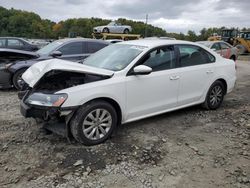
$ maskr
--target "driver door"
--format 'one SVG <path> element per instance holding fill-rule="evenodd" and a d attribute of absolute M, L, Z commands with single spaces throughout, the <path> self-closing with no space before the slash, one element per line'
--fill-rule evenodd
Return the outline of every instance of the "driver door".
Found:
<path fill-rule="evenodd" d="M 160 112 L 163 112 L 169 109 L 176 107 L 177 103 L 178 90 L 179 86 L 179 80 L 178 69 L 176 69 L 176 54 L 173 46 L 167 46 L 155 49 L 148 53 L 137 65 L 141 64 L 148 66 L 152 68 L 152 72 L 147 75 L 133 75 L 133 73 L 129 74 L 126 78 L 127 112 L 127 121 L 131 121 L 146 116 L 153 115 Z"/>

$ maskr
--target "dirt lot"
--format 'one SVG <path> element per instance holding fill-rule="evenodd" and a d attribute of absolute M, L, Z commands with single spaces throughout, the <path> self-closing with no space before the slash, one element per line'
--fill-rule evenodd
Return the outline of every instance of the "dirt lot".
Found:
<path fill-rule="evenodd" d="M 47 135 L 40 131 L 34 120 L 30 119 L 24 119 L 19 112 L 19 102 L 15 91 L 0 91 L 0 98 L 0 183 L 0 187 L 60 187 L 64 188 L 79 187 L 144 187 L 205 188 L 224 187 L 228 188 L 243 187 L 250 187 L 250 62 L 238 62 L 238 79 L 235 91 L 227 96 L 223 105 L 218 111 L 206 111 L 198 106 L 192 107 L 129 124 L 121 126 L 112 138 L 104 144 L 92 147 L 86 147 L 76 143 L 68 143 L 66 139 L 56 135 Z"/>

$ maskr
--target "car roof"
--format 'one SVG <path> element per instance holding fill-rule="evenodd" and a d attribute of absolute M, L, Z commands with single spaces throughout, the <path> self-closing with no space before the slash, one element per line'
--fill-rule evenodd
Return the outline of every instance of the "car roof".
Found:
<path fill-rule="evenodd" d="M 28 42 L 27 39 L 20 37 L 0 37 L 0 39 L 15 39 L 26 40 L 24 41 Z"/>
<path fill-rule="evenodd" d="M 144 39 L 140 39 L 138 40 L 133 40 L 120 43 L 118 44 L 127 44 L 134 45 L 143 46 L 147 47 L 152 48 L 165 45 L 183 44 L 185 44 L 197 45 L 196 43 L 187 41 L 179 40 L 164 40 L 154 39 L 150 40 Z"/>
<path fill-rule="evenodd" d="M 105 44 L 109 44 L 109 43 L 103 40 L 99 39 L 84 38 L 63 38 L 65 39 L 61 39 L 57 40 L 57 41 L 65 43 L 66 42 L 70 42 L 77 41 L 75 42 L 80 41 L 78 42 L 85 41 L 91 41 Z"/>

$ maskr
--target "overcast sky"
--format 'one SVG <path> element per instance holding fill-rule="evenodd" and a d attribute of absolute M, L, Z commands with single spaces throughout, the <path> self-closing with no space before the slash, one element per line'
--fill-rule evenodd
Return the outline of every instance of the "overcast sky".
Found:
<path fill-rule="evenodd" d="M 185 32 L 188 30 L 200 31 L 204 27 L 218 27 L 222 26 L 233 27 L 246 27 L 250 28 L 250 0 L 101 0 L 103 1 L 97 0 L 0 0 L 0 6 L 7 8 L 11 8 L 20 9 L 34 12 L 38 14 L 43 18 L 46 18 L 57 22 L 63 20 L 70 18 L 89 17 L 97 17 L 109 19 L 124 18 L 135 20 L 145 21 L 146 14 L 149 14 L 149 23 L 162 28 L 169 32 Z"/>

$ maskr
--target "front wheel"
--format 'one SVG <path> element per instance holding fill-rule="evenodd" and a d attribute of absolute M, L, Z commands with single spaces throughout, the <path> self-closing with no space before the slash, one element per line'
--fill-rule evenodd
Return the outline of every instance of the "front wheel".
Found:
<path fill-rule="evenodd" d="M 202 106 L 207 109 L 212 110 L 214 110 L 220 107 L 223 101 L 225 93 L 226 93 L 224 85 L 221 81 L 215 81 L 210 88 L 207 94 L 206 99 Z"/>
<path fill-rule="evenodd" d="M 103 31 L 103 33 L 109 33 L 109 29 L 108 28 L 104 28 Z"/>
<path fill-rule="evenodd" d="M 19 70 L 14 74 L 13 79 L 13 84 L 16 89 L 21 90 L 21 88 L 22 88 L 24 84 L 24 80 L 22 78 L 23 73 L 27 70 L 26 69 L 22 69 L 20 70 Z"/>
<path fill-rule="evenodd" d="M 95 101 L 93 101 L 82 106 L 76 113 L 71 122 L 70 129 L 71 127 L 71 132 L 74 138 L 81 143 L 85 145 L 94 145 L 99 144 L 107 140 L 111 135 L 117 124 L 117 114 L 115 108 L 109 103 L 105 101 L 99 100 Z"/>

